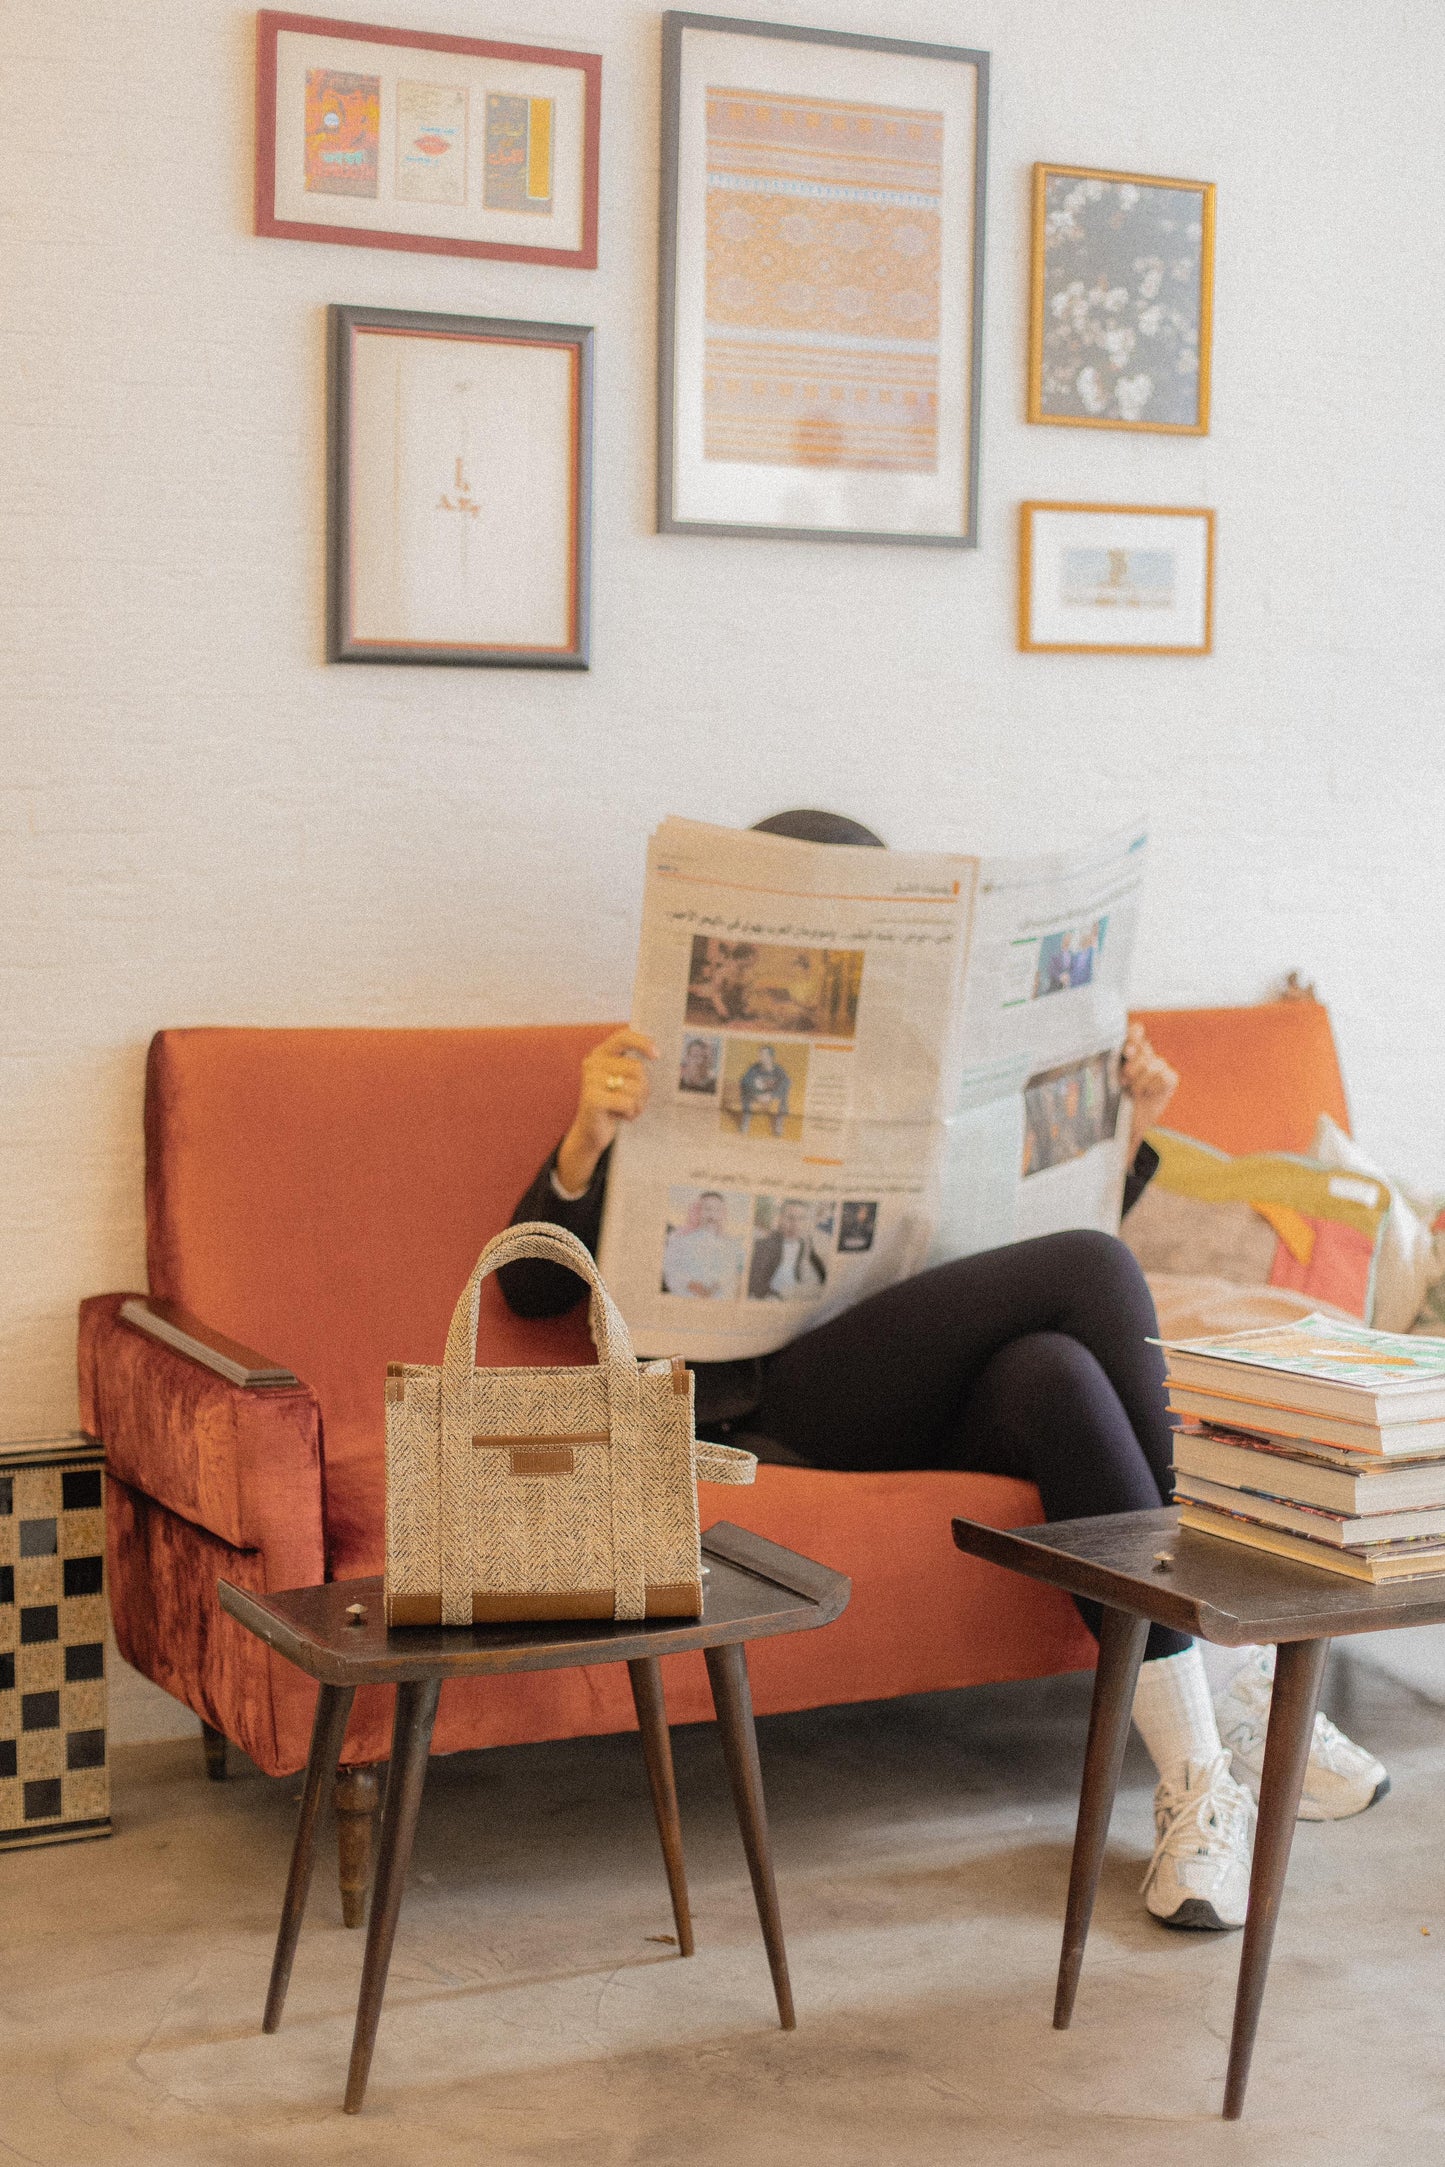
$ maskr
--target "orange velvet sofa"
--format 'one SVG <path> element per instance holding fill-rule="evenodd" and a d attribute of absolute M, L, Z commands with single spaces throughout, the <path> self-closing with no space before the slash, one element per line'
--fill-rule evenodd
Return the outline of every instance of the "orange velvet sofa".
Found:
<path fill-rule="evenodd" d="M 107 1450 L 110 1599 L 121 1653 L 273 1775 L 298 1769 L 306 1754 L 316 1688 L 220 1613 L 217 1578 L 261 1592 L 380 1571 L 383 1547 L 383 1384 L 387 1362 L 438 1362 L 453 1303 L 483 1242 L 499 1227 L 570 1117 L 579 1059 L 608 1025 L 469 1030 L 198 1029 L 162 1031 L 150 1046 L 145 1101 L 148 1292 L 290 1369 L 300 1382 L 286 1389 L 242 1388 L 123 1322 L 120 1293 L 82 1303 L 79 1346 L 82 1422 Z M 850 1574 L 854 1596 L 842 1618 L 822 1632 L 759 1643 L 751 1659 L 758 1710 L 781 1711 L 1059 1672 L 1090 1665 L 1094 1647 L 1065 1597 L 957 1553 L 949 1536 L 955 1513 L 1013 1526 L 1039 1518 L 1038 1493 L 1025 1482 L 969 1473 L 841 1474 L 763 1465 L 753 1491 L 701 1492 L 705 1518 L 726 1517 Z M 1250 1008 L 1146 1013 L 1149 1034 L 1184 1076 L 1170 1124 L 1231 1151 L 1306 1148 L 1319 1111 L 1347 1120 L 1327 1011 L 1303 999 Z M 433 1740 L 437 1752 L 632 1728 L 636 1721 L 621 1665 L 446 1684 Z M 491 1281 L 484 1296 L 481 1361 L 528 1364 L 591 1359 L 583 1317 L 527 1324 L 508 1313 Z M 389 1696 L 379 1687 L 358 1694 L 343 1759 L 377 1763 L 389 1749 Z M 670 1718 L 689 1722 L 712 1714 L 702 1660 L 689 1656 L 665 1665 Z"/>

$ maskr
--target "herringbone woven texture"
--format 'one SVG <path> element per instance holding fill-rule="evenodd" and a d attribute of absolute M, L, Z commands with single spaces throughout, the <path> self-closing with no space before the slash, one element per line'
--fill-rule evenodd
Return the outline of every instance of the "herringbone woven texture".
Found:
<path fill-rule="evenodd" d="M 509 1228 L 485 1248 L 454 1311 L 442 1366 L 396 1366 L 388 1376 L 386 1406 L 387 1498 L 386 1584 L 388 1616 L 396 1596 L 440 1601 L 441 1623 L 469 1624 L 480 1599 L 501 1597 L 520 1604 L 535 1596 L 539 1616 L 556 1616 L 560 1597 L 608 1598 L 615 1619 L 645 1616 L 648 1587 L 695 1591 L 695 1615 L 702 1603 L 696 1480 L 751 1482 L 754 1457 L 728 1447 L 694 1443 L 692 1376 L 665 1360 L 638 1365 L 626 1326 L 584 1246 L 562 1228 L 535 1222 Z M 474 1360 L 481 1281 L 491 1272 L 521 1257 L 542 1257 L 570 1268 L 590 1285 L 589 1321 L 599 1360 L 596 1366 L 559 1369 L 476 1369 Z M 517 1445 L 524 1469 L 536 1465 L 525 1441 L 533 1439 L 562 1471 L 514 1472 Z"/>

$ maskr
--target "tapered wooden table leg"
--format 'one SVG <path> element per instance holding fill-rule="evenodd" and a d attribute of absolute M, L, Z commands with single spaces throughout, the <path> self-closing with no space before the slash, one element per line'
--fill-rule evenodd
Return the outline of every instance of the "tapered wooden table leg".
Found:
<path fill-rule="evenodd" d="M 780 1913 L 773 1871 L 745 1648 L 740 1641 L 704 1650 L 726 1763 L 760 1919 L 782 2028 L 793 2029 L 796 2024 Z"/>
<path fill-rule="evenodd" d="M 334 1804 L 337 1828 L 339 1883 L 343 1923 L 350 1930 L 363 1925 L 371 1869 L 373 1829 L 380 1791 L 377 1767 L 373 1764 L 359 1764 L 338 1771 L 334 1787 Z"/>
<path fill-rule="evenodd" d="M 1321 1639 L 1279 1643 L 1261 1783 L 1259 1817 L 1254 1847 L 1249 1902 L 1241 1956 L 1223 2113 L 1226 2119 L 1238 2119 L 1242 2113 L 1256 2031 L 1305 1771 L 1307 1766 L 1323 1670 L 1330 1643 Z"/>
<path fill-rule="evenodd" d="M 313 1868 L 317 1824 L 324 1798 L 336 1769 L 356 1689 L 324 1684 L 319 1689 L 297 1827 L 263 2019 L 263 2032 L 272 2033 L 279 2027 Z"/>
<path fill-rule="evenodd" d="M 656 1658 L 629 1660 L 628 1668 L 658 1832 L 664 1858 L 680 1953 L 690 1957 L 694 1949 L 673 1759 L 660 1667 Z"/>
<path fill-rule="evenodd" d="M 397 1688 L 392 1750 L 358 2006 L 344 2106 L 347 2113 L 359 2113 L 364 2098 L 408 1864 L 412 1848 L 441 1681 L 435 1678 L 401 1683 Z"/>
<path fill-rule="evenodd" d="M 1130 1726 L 1136 1683 L 1148 1632 L 1148 1619 L 1114 1608 L 1104 1608 L 1077 1822 L 1053 2020 L 1055 2029 L 1069 2028 L 1106 1840 Z"/>

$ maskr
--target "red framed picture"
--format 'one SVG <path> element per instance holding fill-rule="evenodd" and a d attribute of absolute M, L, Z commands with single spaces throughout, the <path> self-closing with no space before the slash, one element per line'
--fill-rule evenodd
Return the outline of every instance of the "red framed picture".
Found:
<path fill-rule="evenodd" d="M 265 236 L 590 268 L 597 266 L 601 56 L 266 10 L 258 14 L 255 231 Z"/>

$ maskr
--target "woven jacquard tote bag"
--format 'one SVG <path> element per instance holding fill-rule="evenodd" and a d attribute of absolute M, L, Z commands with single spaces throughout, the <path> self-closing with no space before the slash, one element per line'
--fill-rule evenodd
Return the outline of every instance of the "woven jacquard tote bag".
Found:
<path fill-rule="evenodd" d="M 696 1481 L 750 1484 L 758 1464 L 749 1452 L 694 1440 L 692 1376 L 680 1359 L 637 1362 L 625 1323 L 582 1242 L 555 1224 L 529 1222 L 509 1227 L 485 1247 L 453 1312 L 442 1366 L 388 1365 L 385 1395 L 387 1480 L 385 1596 L 387 1623 L 399 1626 L 542 1620 L 700 1616 L 703 1606 Z M 590 1285 L 589 1322 L 599 1361 L 583 1368 L 475 1368 L 481 1283 L 493 1270 L 522 1258 L 542 1258 L 568 1267 Z"/>

